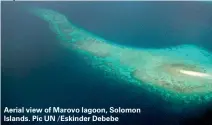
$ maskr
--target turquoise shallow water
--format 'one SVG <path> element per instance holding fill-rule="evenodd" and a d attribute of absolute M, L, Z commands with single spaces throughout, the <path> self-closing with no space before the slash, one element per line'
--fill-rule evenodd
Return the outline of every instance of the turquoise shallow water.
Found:
<path fill-rule="evenodd" d="M 145 91 L 141 88 L 138 88 L 133 85 L 125 83 L 126 81 L 110 79 L 110 73 L 95 70 L 87 63 L 82 59 L 80 54 L 75 54 L 68 49 L 58 44 L 58 40 L 55 35 L 49 29 L 48 24 L 27 13 L 25 9 L 28 7 L 27 4 L 19 4 L 15 11 L 10 9 L 15 6 L 7 4 L 10 8 L 5 10 L 4 12 L 16 15 L 16 17 L 11 18 L 5 17 L 3 21 L 5 25 L 3 26 L 4 34 L 3 41 L 3 46 L 5 46 L 3 59 L 3 82 L 9 84 L 3 84 L 4 89 L 3 92 L 6 102 L 2 105 L 11 105 L 11 106 L 24 104 L 38 106 L 59 105 L 66 107 L 77 107 L 80 105 L 84 105 L 90 107 L 107 107 L 111 105 L 127 107 L 143 107 L 144 113 L 137 116 L 121 116 L 128 119 L 122 121 L 120 124 L 124 123 L 129 124 L 134 122 L 146 124 L 146 125 L 151 124 L 158 123 L 163 125 L 166 124 L 168 125 L 178 123 L 175 119 L 181 117 L 181 114 L 175 113 L 169 110 L 170 104 L 162 101 L 160 97 L 154 96 Z M 119 25 L 111 30 L 111 28 L 105 29 L 111 25 L 103 26 L 104 31 L 97 32 L 97 29 L 101 29 L 101 27 L 93 26 L 94 28 L 89 27 L 92 23 L 74 20 L 73 16 L 78 17 L 70 10 L 64 10 L 72 7 L 59 8 L 63 5 L 53 3 L 51 7 L 44 4 L 36 4 L 40 7 L 44 7 L 57 10 L 67 15 L 71 15 L 75 23 L 99 35 L 117 42 L 125 40 L 130 41 L 133 39 L 129 35 L 123 36 L 127 33 L 132 35 L 131 31 L 122 30 L 122 32 L 116 29 L 125 25 Z M 165 45 L 165 43 L 159 42 L 161 44 L 156 47 L 156 42 L 151 42 L 152 46 L 148 43 L 137 42 L 139 40 L 132 40 L 136 42 L 131 42 L 131 46 L 135 46 L 139 49 L 142 45 L 148 48 L 161 48 L 167 46 L 175 46 L 174 40 L 171 41 L 173 45 Z M 206 40 L 205 40 L 209 35 L 209 31 L 206 30 L 204 36 L 198 36 L 199 44 L 197 38 L 193 39 L 195 33 L 188 33 L 184 35 L 184 42 L 189 39 L 195 41 L 199 47 L 201 41 L 206 41 L 210 41 L 210 37 Z M 100 18 L 100 14 L 92 12 L 89 14 L 95 19 L 110 20 L 105 16 Z M 123 4 L 122 6 L 116 3 L 116 7 L 118 6 L 130 8 L 130 5 L 139 10 L 139 6 L 134 4 Z M 204 26 L 199 24 L 196 20 L 196 32 L 198 28 L 202 28 L 200 31 L 204 30 Z M 153 34 L 154 41 L 163 41 L 157 38 L 158 34 Z M 205 43 L 201 46 L 205 46 L 205 48 L 210 49 L 209 43 Z M 199 111 L 200 109 L 189 108 L 195 112 Z M 85 3 L 84 8 L 93 6 L 91 4 L 87 5 Z M 15 36 L 13 38 L 9 37 L 9 33 L 11 33 Z M 207 15 L 204 19 L 206 24 L 208 20 Z M 17 47 L 11 46 L 18 42 L 19 43 Z M 170 107 L 177 108 L 175 111 L 181 111 L 176 106 Z M 25 28 L 21 27 L 21 23 L 27 26 Z M 16 98 L 16 100 L 10 100 L 8 97 Z M 122 43 L 117 44 L 124 44 L 129 46 L 130 43 Z M 75 5 L 75 11 L 80 12 Z M 119 19 L 127 19 L 129 18 L 119 17 Z M 23 33 L 19 33 L 19 29 L 22 29 Z M 101 35 L 108 31 L 108 35 Z M 131 9 L 128 13 L 134 13 Z M 15 20 L 20 20 L 15 23 L 12 22 Z M 150 39 L 146 34 L 146 40 Z M 196 56 L 192 59 L 198 60 Z M 184 112 L 189 114 L 189 110 Z M 134 28 L 130 27 L 135 31 L 139 29 L 133 29 Z M 22 20 L 27 18 L 26 22 Z M 116 21 L 112 21 L 110 23 L 112 24 Z M 208 8 L 206 4 L 204 8 Z M 161 15 L 164 11 L 160 11 Z M 166 120 L 168 116 L 170 120 Z M 167 36 L 170 37 L 171 33 Z M 118 36 L 122 36 L 123 38 L 118 37 Z M 183 39 L 182 35 L 180 39 Z M 21 82 L 22 86 L 19 85 Z M 148 3 L 145 7 L 149 5 Z M 142 28 L 140 30 L 142 33 Z M 124 35 L 119 35 L 123 33 Z M 6 58 L 6 56 L 11 58 Z"/>
<path fill-rule="evenodd" d="M 55 32 L 62 44 L 65 44 L 70 50 L 78 52 L 82 57 L 89 58 L 88 62 L 92 67 L 103 70 L 103 72 L 107 72 L 113 78 L 117 78 L 117 80 L 124 80 L 139 87 L 146 89 L 150 94 L 154 93 L 159 95 L 165 100 L 173 104 L 179 103 L 179 106 L 183 108 L 187 106 L 199 104 L 205 104 L 211 101 L 212 83 L 212 54 L 204 49 L 194 45 L 184 45 L 162 49 L 148 49 L 142 48 L 138 49 L 122 45 L 116 45 L 87 31 L 75 26 L 66 16 L 56 11 L 47 9 L 36 8 L 28 10 L 33 14 L 48 22 L 51 30 Z"/>

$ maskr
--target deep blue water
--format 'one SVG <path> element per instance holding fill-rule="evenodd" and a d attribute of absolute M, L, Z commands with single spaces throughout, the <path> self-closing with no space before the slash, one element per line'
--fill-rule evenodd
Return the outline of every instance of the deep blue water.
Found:
<path fill-rule="evenodd" d="M 66 15 L 73 23 L 82 27 L 91 32 L 111 41 L 129 46 L 157 48 L 169 47 L 184 44 L 194 44 L 202 46 L 212 52 L 212 24 L 212 4 L 197 2 L 60 2 L 3 2 L 2 5 L 2 89 L 2 107 L 7 106 L 13 107 L 18 106 L 47 107 L 51 106 L 72 107 L 80 107 L 101 108 L 113 106 L 116 107 L 139 107 L 144 111 L 139 115 L 120 115 L 120 125 L 177 125 L 181 119 L 178 115 L 163 110 L 163 102 L 156 100 L 142 92 L 138 94 L 135 87 L 121 81 L 114 80 L 104 77 L 104 73 L 100 71 L 94 70 L 82 59 L 76 54 L 60 45 L 56 36 L 49 28 L 47 23 L 27 12 L 28 7 L 41 7 L 56 10 Z M 57 123 L 35 123 L 38 124 L 59 124 Z"/>

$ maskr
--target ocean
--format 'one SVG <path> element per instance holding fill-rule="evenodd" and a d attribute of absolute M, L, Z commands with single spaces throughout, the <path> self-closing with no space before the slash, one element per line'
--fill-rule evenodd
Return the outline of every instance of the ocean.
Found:
<path fill-rule="evenodd" d="M 94 69 L 88 64 L 80 56 L 61 45 L 58 38 L 49 28 L 48 24 L 27 11 L 32 7 L 37 7 L 55 10 L 67 16 L 73 23 L 82 27 L 88 31 L 93 33 L 117 44 L 141 48 L 165 48 L 185 44 L 193 44 L 202 47 L 212 53 L 212 4 L 205 2 L 2 2 L 1 15 L 2 15 L 1 22 L 2 64 L 2 82 L 1 86 L 2 102 L 1 108 L 3 112 L 4 107 L 29 107 L 42 108 L 51 107 L 78 108 L 82 107 L 95 108 L 107 108 L 111 107 L 134 108 L 141 108 L 142 113 L 138 114 L 116 114 L 121 120 L 115 124 L 126 125 L 183 125 L 185 120 L 189 118 L 197 118 L 198 119 L 205 118 L 204 112 L 195 116 L 185 116 L 179 113 L 166 111 L 166 106 L 163 102 L 143 92 L 134 86 L 123 81 L 119 81 L 106 77 L 104 72 Z M 115 123 L 107 122 L 102 123 L 98 122 L 36 122 L 15 122 L 12 124 L 20 124 L 24 125 L 33 124 L 59 124 L 104 124 L 108 125 Z M 2 122 L 2 124 L 11 124 L 8 122 Z M 207 107 L 206 111 L 211 110 Z"/>

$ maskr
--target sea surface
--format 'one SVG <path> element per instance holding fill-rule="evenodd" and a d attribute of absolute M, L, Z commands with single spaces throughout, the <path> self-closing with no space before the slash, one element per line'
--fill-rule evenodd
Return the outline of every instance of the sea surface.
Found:
<path fill-rule="evenodd" d="M 103 72 L 94 69 L 88 64 L 77 54 L 62 46 L 56 36 L 49 28 L 48 24 L 27 11 L 32 7 L 37 7 L 55 10 L 65 15 L 72 23 L 84 28 L 86 30 L 115 43 L 140 48 L 165 48 L 185 44 L 192 44 L 200 46 L 212 52 L 212 4 L 207 2 L 2 2 L 1 13 L 1 28 L 2 64 L 1 68 L 2 82 L 1 90 L 2 96 L 2 111 L 4 106 L 11 107 L 32 107 L 43 108 L 51 106 L 57 106 L 69 108 L 77 108 L 81 107 L 96 108 L 121 107 L 126 108 L 142 108 L 142 114 L 119 114 L 120 120 L 119 125 L 181 125 L 184 118 L 178 113 L 167 112 L 162 101 L 156 101 L 153 97 L 141 92 L 134 86 L 124 82 L 113 79 L 107 78 Z M 69 124 L 67 123 L 59 123 L 55 122 L 41 123 L 20 123 L 21 125 L 38 124 L 36 125 L 45 124 L 49 125 L 60 124 Z M 99 123 L 80 123 L 74 122 L 70 125 L 85 124 L 101 124 Z M 109 125 L 114 123 L 106 122 L 104 124 Z M 203 116 L 203 114 L 197 117 Z"/>

